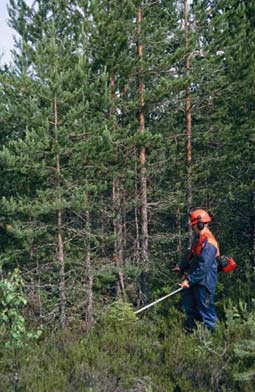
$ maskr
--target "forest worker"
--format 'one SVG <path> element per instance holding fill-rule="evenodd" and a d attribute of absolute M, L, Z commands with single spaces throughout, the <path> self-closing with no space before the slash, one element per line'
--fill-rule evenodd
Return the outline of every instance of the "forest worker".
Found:
<path fill-rule="evenodd" d="M 186 332 L 192 332 L 196 327 L 196 320 L 202 321 L 205 326 L 213 332 L 217 318 L 214 302 L 214 296 L 217 280 L 217 267 L 216 256 L 220 255 L 218 244 L 214 236 L 208 227 L 208 223 L 212 220 L 208 212 L 202 209 L 197 209 L 190 213 L 188 223 L 192 225 L 194 236 L 192 248 L 188 258 L 181 265 L 177 265 L 173 270 L 184 274 L 184 279 L 180 285 L 183 289 L 183 305 L 187 317 L 185 325 Z"/>

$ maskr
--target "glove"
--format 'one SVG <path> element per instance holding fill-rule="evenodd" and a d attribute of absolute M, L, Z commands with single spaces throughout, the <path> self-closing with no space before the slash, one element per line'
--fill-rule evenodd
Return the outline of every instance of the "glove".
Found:
<path fill-rule="evenodd" d="M 184 288 L 189 288 L 190 286 L 188 279 L 183 280 L 180 284 L 181 288 L 186 289 Z"/>

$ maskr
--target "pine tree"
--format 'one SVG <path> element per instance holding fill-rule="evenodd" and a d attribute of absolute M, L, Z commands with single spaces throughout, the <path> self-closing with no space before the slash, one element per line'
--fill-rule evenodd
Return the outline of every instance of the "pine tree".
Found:
<path fill-rule="evenodd" d="M 204 102 L 204 108 L 200 114 L 198 125 L 201 130 L 199 123 L 206 115 L 208 134 L 206 141 L 209 147 L 206 158 L 200 157 L 200 164 L 205 181 L 216 195 L 210 195 L 210 202 L 221 226 L 221 240 L 224 252 L 233 252 L 240 260 L 241 264 L 249 262 L 253 265 L 254 244 L 253 210 L 253 181 L 254 161 L 251 155 L 252 147 L 252 119 L 253 95 L 251 87 L 251 79 L 254 72 L 253 67 L 253 22 L 251 10 L 253 5 L 240 2 L 215 2 L 197 1 L 193 3 L 196 16 L 196 28 L 200 35 L 204 53 L 203 66 L 203 89 L 206 94 Z"/>
<path fill-rule="evenodd" d="M 87 211 L 86 196 L 88 192 L 97 192 L 97 185 L 89 182 L 96 180 L 96 175 L 102 171 L 100 157 L 108 147 L 104 145 L 104 133 L 106 126 L 101 113 L 97 119 L 90 107 L 103 106 L 106 101 L 104 73 L 96 79 L 90 78 L 89 61 L 86 55 L 80 55 L 77 51 L 77 42 L 70 40 L 70 31 L 63 32 L 60 27 L 63 20 L 52 12 L 52 17 L 43 21 L 40 41 L 36 39 L 37 30 L 33 38 L 33 53 L 23 44 L 21 53 L 17 54 L 17 65 L 22 67 L 22 71 L 25 77 L 30 77 L 29 95 L 33 103 L 33 118 L 36 125 L 32 125 L 29 117 L 24 119 L 25 128 L 19 138 L 11 140 L 1 153 L 2 162 L 6 170 L 14 172 L 21 186 L 14 182 L 12 189 L 2 203 L 12 220 L 15 227 L 13 234 L 21 239 L 21 248 L 19 252 L 19 260 L 25 267 L 26 253 L 30 254 L 31 258 L 28 270 L 40 260 L 37 272 L 42 285 L 48 287 L 47 301 L 51 302 L 50 308 L 43 311 L 55 315 L 55 301 L 58 285 L 61 325 L 65 326 L 67 315 L 66 305 L 68 301 L 69 306 L 77 300 L 73 286 L 78 274 L 81 252 L 74 251 L 83 239 L 84 231 L 79 226 L 84 220 Z M 91 233 L 85 231 L 87 240 L 84 250 L 88 256 Z M 88 175 L 83 173 L 90 161 L 94 167 Z M 56 259 L 58 259 L 59 277 L 55 274 Z M 29 58 L 29 68 L 25 67 L 23 59 Z M 73 263 L 77 264 L 73 274 Z M 31 27 L 35 16 L 33 15 L 30 26 Z M 80 219 L 76 219 L 78 214 L 82 215 Z M 97 94 L 102 88 L 102 95 Z M 27 37 L 24 32 L 23 41 Z M 86 269 L 90 270 L 88 262 Z M 86 272 L 91 276 L 91 270 Z M 51 15 L 50 7 L 47 12 Z M 13 198 L 8 196 L 12 192 Z"/>
<path fill-rule="evenodd" d="M 169 271 L 169 257 L 174 264 L 182 256 L 189 239 L 185 224 L 188 208 L 201 206 L 215 213 L 223 251 L 235 255 L 242 243 L 242 257 L 253 266 L 254 244 L 253 206 L 254 202 L 252 140 L 252 41 L 248 52 L 244 46 L 244 36 L 253 37 L 252 6 L 234 3 L 194 1 L 184 19 L 184 1 L 143 1 L 128 0 L 120 3 L 104 0 L 82 1 L 36 1 L 32 8 L 23 1 L 12 0 L 10 9 L 12 25 L 21 36 L 16 45 L 14 68 L 1 72 L 1 136 L 4 147 L 1 153 L 1 163 L 4 175 L 1 179 L 3 248 L 2 261 L 11 270 L 18 262 L 25 272 L 40 315 L 54 313 L 60 304 L 62 326 L 71 313 L 86 318 L 90 325 L 93 318 L 93 307 L 102 296 L 106 302 L 120 292 L 125 298 L 129 284 L 135 290 L 141 288 L 140 301 L 151 290 L 173 283 Z M 245 227 L 244 231 L 240 220 L 246 210 Z M 238 57 L 235 51 L 235 39 L 238 43 Z M 236 78 L 235 71 L 237 65 L 240 77 Z M 189 126 L 192 114 L 192 134 Z M 191 197 L 187 199 L 187 184 Z M 233 143 L 237 151 L 233 157 Z M 192 173 L 190 162 L 192 145 Z M 240 89 L 241 100 L 236 98 Z M 189 154 L 187 171 L 187 150 Z"/>

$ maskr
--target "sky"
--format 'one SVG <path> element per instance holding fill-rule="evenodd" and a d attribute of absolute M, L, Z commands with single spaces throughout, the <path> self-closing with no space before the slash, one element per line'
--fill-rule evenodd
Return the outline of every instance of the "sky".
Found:
<path fill-rule="evenodd" d="M 10 51 L 14 44 L 13 39 L 14 32 L 10 27 L 9 28 L 7 23 L 8 17 L 7 6 L 8 0 L 0 0 L 0 51 L 3 55 L 1 63 L 9 63 L 11 60 L 11 55 Z"/>
<path fill-rule="evenodd" d="M 9 2 L 9 0 L 0 0 L 0 52 L 3 56 L 2 55 L 1 63 L 6 63 L 8 64 L 11 60 L 11 52 L 10 52 L 13 47 L 14 43 L 13 37 L 15 34 L 14 30 L 9 27 L 8 24 L 8 16 L 7 5 Z M 26 3 L 30 5 L 32 4 L 32 0 L 26 0 Z"/>

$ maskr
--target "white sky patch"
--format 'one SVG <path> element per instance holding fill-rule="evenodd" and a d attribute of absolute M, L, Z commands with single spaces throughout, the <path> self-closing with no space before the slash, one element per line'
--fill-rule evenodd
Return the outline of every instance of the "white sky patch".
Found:
<path fill-rule="evenodd" d="M 15 35 L 15 31 L 11 28 L 8 25 L 8 14 L 7 5 L 9 4 L 9 0 L 0 0 L 0 54 L 1 64 L 5 63 L 9 64 L 11 61 L 11 49 L 12 49 L 14 45 L 14 41 L 13 36 Z M 33 0 L 26 0 L 27 5 L 32 5 Z"/>

